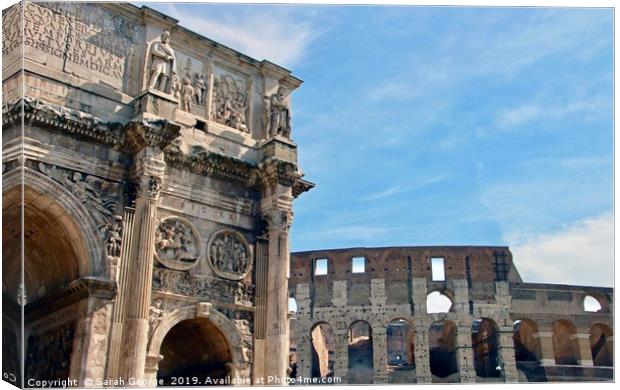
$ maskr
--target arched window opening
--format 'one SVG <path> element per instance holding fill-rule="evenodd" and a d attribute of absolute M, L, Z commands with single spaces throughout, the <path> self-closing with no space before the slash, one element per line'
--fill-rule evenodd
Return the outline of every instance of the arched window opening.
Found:
<path fill-rule="evenodd" d="M 438 291 L 434 291 L 427 295 L 427 313 L 445 313 L 449 312 L 452 305 L 452 301 L 447 296 L 443 294 Z"/>
<path fill-rule="evenodd" d="M 348 332 L 348 383 L 355 384 L 372 384 L 374 376 L 373 369 L 373 348 L 372 331 L 370 325 L 364 321 L 356 321 L 350 325 Z"/>
<path fill-rule="evenodd" d="M 593 324 L 590 330 L 590 343 L 594 366 L 613 367 L 613 333 L 611 328 L 603 324 Z"/>
<path fill-rule="evenodd" d="M 499 355 L 499 341 L 497 327 L 494 321 L 487 319 L 477 319 L 473 321 L 471 333 L 472 341 L 472 346 L 474 357 L 474 364 L 477 376 L 484 378 L 492 378 L 501 377 L 502 372 L 501 361 Z"/>
<path fill-rule="evenodd" d="M 414 348 L 415 334 L 412 325 L 409 321 L 402 319 L 397 319 L 391 321 L 388 325 L 386 332 L 387 342 L 387 361 L 389 366 L 395 366 L 401 368 L 415 368 L 414 353 Z"/>
<path fill-rule="evenodd" d="M 319 323 L 314 326 L 311 331 L 312 358 L 311 369 L 311 375 L 315 378 L 320 378 L 333 377 L 334 371 L 334 353 L 335 349 L 334 342 L 334 333 L 332 327 L 326 323 Z"/>
<path fill-rule="evenodd" d="M 456 339 L 456 327 L 451 321 L 440 321 L 432 324 L 429 330 L 429 349 L 430 369 L 434 383 L 454 383 L 459 382 L 458 369 L 456 355 L 457 344 Z"/>
<path fill-rule="evenodd" d="M 578 365 L 580 355 L 578 341 L 574 336 L 576 333 L 576 329 L 573 324 L 567 321 L 556 321 L 553 325 L 553 343 L 555 359 L 555 363 L 559 365 Z"/>
<path fill-rule="evenodd" d="M 289 297 L 288 302 L 288 309 L 289 313 L 296 313 L 298 309 L 297 303 L 295 298 L 293 297 Z"/>
<path fill-rule="evenodd" d="M 584 311 L 589 312 L 598 312 L 602 310 L 602 306 L 600 302 L 594 297 L 590 295 L 585 296 L 583 303 L 584 305 Z"/>

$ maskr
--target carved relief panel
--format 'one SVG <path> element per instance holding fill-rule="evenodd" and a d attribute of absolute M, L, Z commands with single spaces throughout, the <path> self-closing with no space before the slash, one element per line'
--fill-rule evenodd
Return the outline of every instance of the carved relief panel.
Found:
<path fill-rule="evenodd" d="M 249 104 L 249 82 L 247 77 L 243 75 L 233 73 L 216 66 L 213 67 L 214 76 L 211 114 L 213 119 L 217 122 L 244 132 L 249 132 L 248 125 L 248 120 L 249 114 L 248 110 Z"/>
<path fill-rule="evenodd" d="M 161 220 L 156 230 L 155 247 L 155 257 L 164 266 L 171 269 L 183 271 L 188 270 L 197 265 L 201 252 L 201 247 L 200 238 L 197 229 L 188 221 L 179 217 L 168 217 Z"/>
<path fill-rule="evenodd" d="M 208 254 L 209 264 L 215 274 L 223 278 L 231 280 L 241 280 L 247 275 L 251 268 L 252 262 L 252 258 L 251 247 L 240 233 L 227 229 L 223 229 L 213 234 L 207 246 Z"/>

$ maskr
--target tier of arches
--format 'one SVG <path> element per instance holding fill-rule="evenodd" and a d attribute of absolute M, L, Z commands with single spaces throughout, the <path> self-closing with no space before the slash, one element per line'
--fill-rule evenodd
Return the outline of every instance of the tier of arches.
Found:
<path fill-rule="evenodd" d="M 584 346 L 577 341 L 579 337 L 576 326 L 568 320 L 561 319 L 552 323 L 551 332 L 540 332 L 535 321 L 526 318 L 516 320 L 513 325 L 512 340 L 504 351 L 515 351 L 513 356 L 503 356 L 499 326 L 492 318 L 477 318 L 472 322 L 469 335 L 465 339 L 471 343 L 471 356 L 477 380 L 503 381 L 505 374 L 505 360 L 513 358 L 522 377 L 529 381 L 546 381 L 543 365 L 580 365 L 600 367 L 613 367 L 613 334 L 610 326 L 598 322 L 591 325 L 588 332 L 591 361 L 579 350 Z M 385 343 L 377 343 L 373 335 L 373 327 L 365 320 L 354 320 L 347 329 L 346 350 L 336 344 L 341 342 L 330 324 L 324 321 L 315 323 L 311 328 L 309 336 L 312 354 L 310 372 L 313 377 L 331 377 L 340 375 L 335 368 L 339 353 L 347 353 L 347 383 L 372 383 L 377 371 L 374 349 L 385 347 L 385 363 L 388 372 L 417 369 L 416 364 L 422 363 L 416 352 L 416 328 L 412 320 L 396 317 L 385 326 Z M 427 337 L 424 342 L 428 343 L 428 364 L 433 382 L 460 382 L 459 345 L 465 338 L 459 338 L 457 324 L 448 320 L 437 320 L 426 329 Z M 547 351 L 543 352 L 543 344 L 547 346 Z"/>

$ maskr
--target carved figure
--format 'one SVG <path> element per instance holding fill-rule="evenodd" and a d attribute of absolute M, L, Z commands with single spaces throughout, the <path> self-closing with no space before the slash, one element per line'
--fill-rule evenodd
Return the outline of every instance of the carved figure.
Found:
<path fill-rule="evenodd" d="M 109 257 L 120 257 L 121 251 L 121 237 L 123 226 L 123 222 L 122 217 L 117 215 L 118 216 L 114 216 L 112 221 L 106 225 L 106 252 Z"/>
<path fill-rule="evenodd" d="M 251 265 L 249 250 L 244 241 L 235 231 L 222 231 L 215 234 L 210 243 L 209 254 L 211 265 L 217 274 L 228 279 L 239 280 L 248 272 Z"/>
<path fill-rule="evenodd" d="M 215 120 L 218 122 L 242 131 L 247 131 L 246 119 L 247 101 L 242 80 L 235 80 L 231 75 L 222 75 L 220 78 L 215 80 L 214 87 L 214 103 Z"/>
<path fill-rule="evenodd" d="M 194 95 L 195 88 L 191 85 L 191 77 L 187 76 L 184 78 L 183 85 L 182 108 L 184 111 L 191 112 L 191 105 Z"/>
<path fill-rule="evenodd" d="M 159 90 L 163 92 L 171 93 L 169 88 L 168 81 L 176 72 L 176 58 L 173 49 L 169 46 L 170 34 L 168 31 L 164 31 L 161 36 L 159 41 L 152 44 L 150 48 L 149 55 L 151 62 L 150 70 L 149 87 Z"/>
<path fill-rule="evenodd" d="M 170 94 L 172 94 L 176 99 L 180 98 L 181 88 L 181 83 L 180 78 L 177 74 L 173 74 L 172 78 L 171 79 L 170 90 Z"/>
<path fill-rule="evenodd" d="M 204 99 L 206 95 L 207 87 L 207 85 L 203 75 L 202 74 L 198 74 L 196 75 L 196 79 L 195 94 L 196 104 L 200 105 L 204 105 L 205 103 Z"/>
<path fill-rule="evenodd" d="M 287 104 L 285 100 L 286 87 L 280 86 L 277 92 L 269 97 L 268 98 L 269 103 L 268 112 L 268 117 L 267 132 L 269 137 L 273 137 L 276 135 L 281 135 L 290 139 L 290 112 Z"/>
<path fill-rule="evenodd" d="M 156 255 L 158 260 L 164 265 L 173 269 L 186 270 L 192 267 L 196 264 L 200 251 L 200 246 L 196 235 L 191 226 L 177 218 L 173 217 L 164 220 L 159 225 L 155 242 Z"/>
<path fill-rule="evenodd" d="M 165 314 L 162 308 L 163 300 L 161 299 L 156 299 L 150 307 L 149 310 L 149 322 L 151 333 L 155 329 Z"/>

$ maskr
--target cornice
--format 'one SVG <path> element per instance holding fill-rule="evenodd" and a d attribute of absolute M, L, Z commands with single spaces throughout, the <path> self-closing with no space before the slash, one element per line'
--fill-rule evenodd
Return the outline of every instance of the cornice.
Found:
<path fill-rule="evenodd" d="M 23 111 L 24 124 L 36 125 L 56 133 L 66 134 L 78 139 L 116 147 L 120 143 L 122 124 L 115 122 L 104 122 L 93 116 L 82 112 L 57 106 L 38 100 L 27 98 L 21 98 L 16 101 L 7 105 L 3 110 L 3 126 L 21 125 L 22 107 Z"/>

